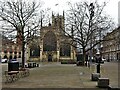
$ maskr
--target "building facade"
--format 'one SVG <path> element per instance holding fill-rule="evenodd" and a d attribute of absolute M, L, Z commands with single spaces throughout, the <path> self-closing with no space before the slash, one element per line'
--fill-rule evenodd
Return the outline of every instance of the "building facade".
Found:
<path fill-rule="evenodd" d="M 102 56 L 109 61 L 116 60 L 120 60 L 120 27 L 114 30 L 110 33 L 109 33 L 105 36 L 103 40 L 104 40 L 102 50 Z"/>
<path fill-rule="evenodd" d="M 64 23 L 65 25 L 64 16 L 64 12 L 63 15 L 58 15 L 56 16 L 52 14 L 52 25 L 50 22 L 48 26 L 45 26 L 40 29 L 40 37 L 35 37 L 37 38 L 33 40 L 31 44 L 30 42 L 27 50 L 27 55 L 25 56 L 29 56 L 26 58 L 31 61 L 31 60 L 34 61 L 44 61 L 42 62 L 47 61 L 58 62 L 64 60 L 76 60 L 76 55 L 75 48 L 73 47 L 69 44 L 67 43 L 71 42 L 71 39 L 65 36 L 64 29 L 65 31 Z"/>
<path fill-rule="evenodd" d="M 21 51 L 20 47 L 16 46 L 18 45 L 14 43 L 15 42 L 9 39 L 3 35 L 2 34 L 1 44 L 2 42 L 1 54 L 1 58 L 5 59 L 3 58 L 12 59 L 21 58 Z"/>

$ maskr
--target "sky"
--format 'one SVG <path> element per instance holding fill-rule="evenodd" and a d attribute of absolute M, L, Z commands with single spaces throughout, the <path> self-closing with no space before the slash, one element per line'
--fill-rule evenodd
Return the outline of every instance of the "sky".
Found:
<path fill-rule="evenodd" d="M 68 8 L 67 2 L 72 2 L 73 3 L 83 1 L 81 0 L 40 0 L 44 2 L 44 3 L 43 7 L 47 7 L 51 8 L 51 10 L 57 13 L 59 12 L 60 13 L 64 11 L 62 10 L 66 11 Z M 106 1 L 108 2 L 107 6 L 104 8 L 106 9 L 104 9 L 106 14 L 111 16 L 113 19 L 113 20 L 116 24 L 117 26 L 118 24 L 118 3 L 120 0 L 98 0 L 99 3 Z M 87 0 L 87 1 L 91 2 L 95 0 Z"/>
<path fill-rule="evenodd" d="M 34 1 L 42 1 L 43 5 L 42 7 L 45 8 L 51 8 L 52 11 L 56 13 L 62 14 L 63 10 L 66 11 L 68 9 L 68 5 L 67 2 L 75 3 L 76 2 L 84 1 L 85 0 L 33 0 Z M 117 26 L 118 24 L 118 3 L 120 0 L 98 0 L 99 3 L 101 3 L 105 1 L 108 2 L 108 3 L 104 10 L 105 10 L 105 14 L 110 15 L 113 19 L 113 20 Z M 96 0 L 86 0 L 86 1 L 93 2 Z M 33 1 L 31 0 L 27 0 L 28 2 L 31 1 Z M 1 1 L 3 0 L 0 0 Z"/>

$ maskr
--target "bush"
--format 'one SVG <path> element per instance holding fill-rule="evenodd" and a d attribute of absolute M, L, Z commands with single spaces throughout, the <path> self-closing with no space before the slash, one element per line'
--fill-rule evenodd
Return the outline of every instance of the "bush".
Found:
<path fill-rule="evenodd" d="M 69 60 L 71 61 L 67 60 L 65 61 L 61 61 L 61 64 L 77 64 L 75 63 L 77 62 L 73 61 Z"/>

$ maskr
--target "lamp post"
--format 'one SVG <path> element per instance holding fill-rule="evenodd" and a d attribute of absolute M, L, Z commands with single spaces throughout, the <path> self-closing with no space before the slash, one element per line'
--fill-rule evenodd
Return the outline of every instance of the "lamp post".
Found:
<path fill-rule="evenodd" d="M 93 3 L 90 3 L 89 7 L 90 17 L 89 24 L 89 28 L 91 32 L 90 35 L 91 33 L 90 38 L 90 49 L 91 47 L 90 54 L 90 65 L 92 62 L 92 32 L 93 34 L 92 29 L 92 19 L 94 15 L 94 7 Z"/>
<path fill-rule="evenodd" d="M 100 64 L 102 60 L 102 56 L 101 47 L 101 28 L 99 31 L 99 40 L 98 49 L 98 53 L 99 53 L 97 57 L 97 64 L 98 62 L 97 67 L 97 73 L 100 73 Z"/>
<path fill-rule="evenodd" d="M 95 72 L 100 73 L 100 67 L 101 55 L 99 50 L 96 55 L 97 65 L 96 69 L 98 70 Z"/>
<path fill-rule="evenodd" d="M 117 31 L 119 32 L 118 39 L 119 39 L 118 42 L 118 50 L 120 50 L 120 30 Z M 120 52 L 118 52 L 118 60 L 120 63 Z M 120 29 L 120 26 L 117 28 Z"/>

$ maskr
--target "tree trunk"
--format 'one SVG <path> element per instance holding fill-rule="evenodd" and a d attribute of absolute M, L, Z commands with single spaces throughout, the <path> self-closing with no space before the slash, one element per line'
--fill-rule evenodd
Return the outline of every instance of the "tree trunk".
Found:
<path fill-rule="evenodd" d="M 24 35 L 24 30 L 22 30 L 22 68 L 24 68 L 25 64 L 25 48 Z"/>
<path fill-rule="evenodd" d="M 24 59 L 25 55 L 24 56 L 25 52 L 24 41 L 22 43 L 22 68 L 24 68 L 25 62 L 25 57 Z"/>
<path fill-rule="evenodd" d="M 85 63 L 86 59 L 86 55 L 85 48 L 83 48 L 83 65 L 87 65 Z"/>

